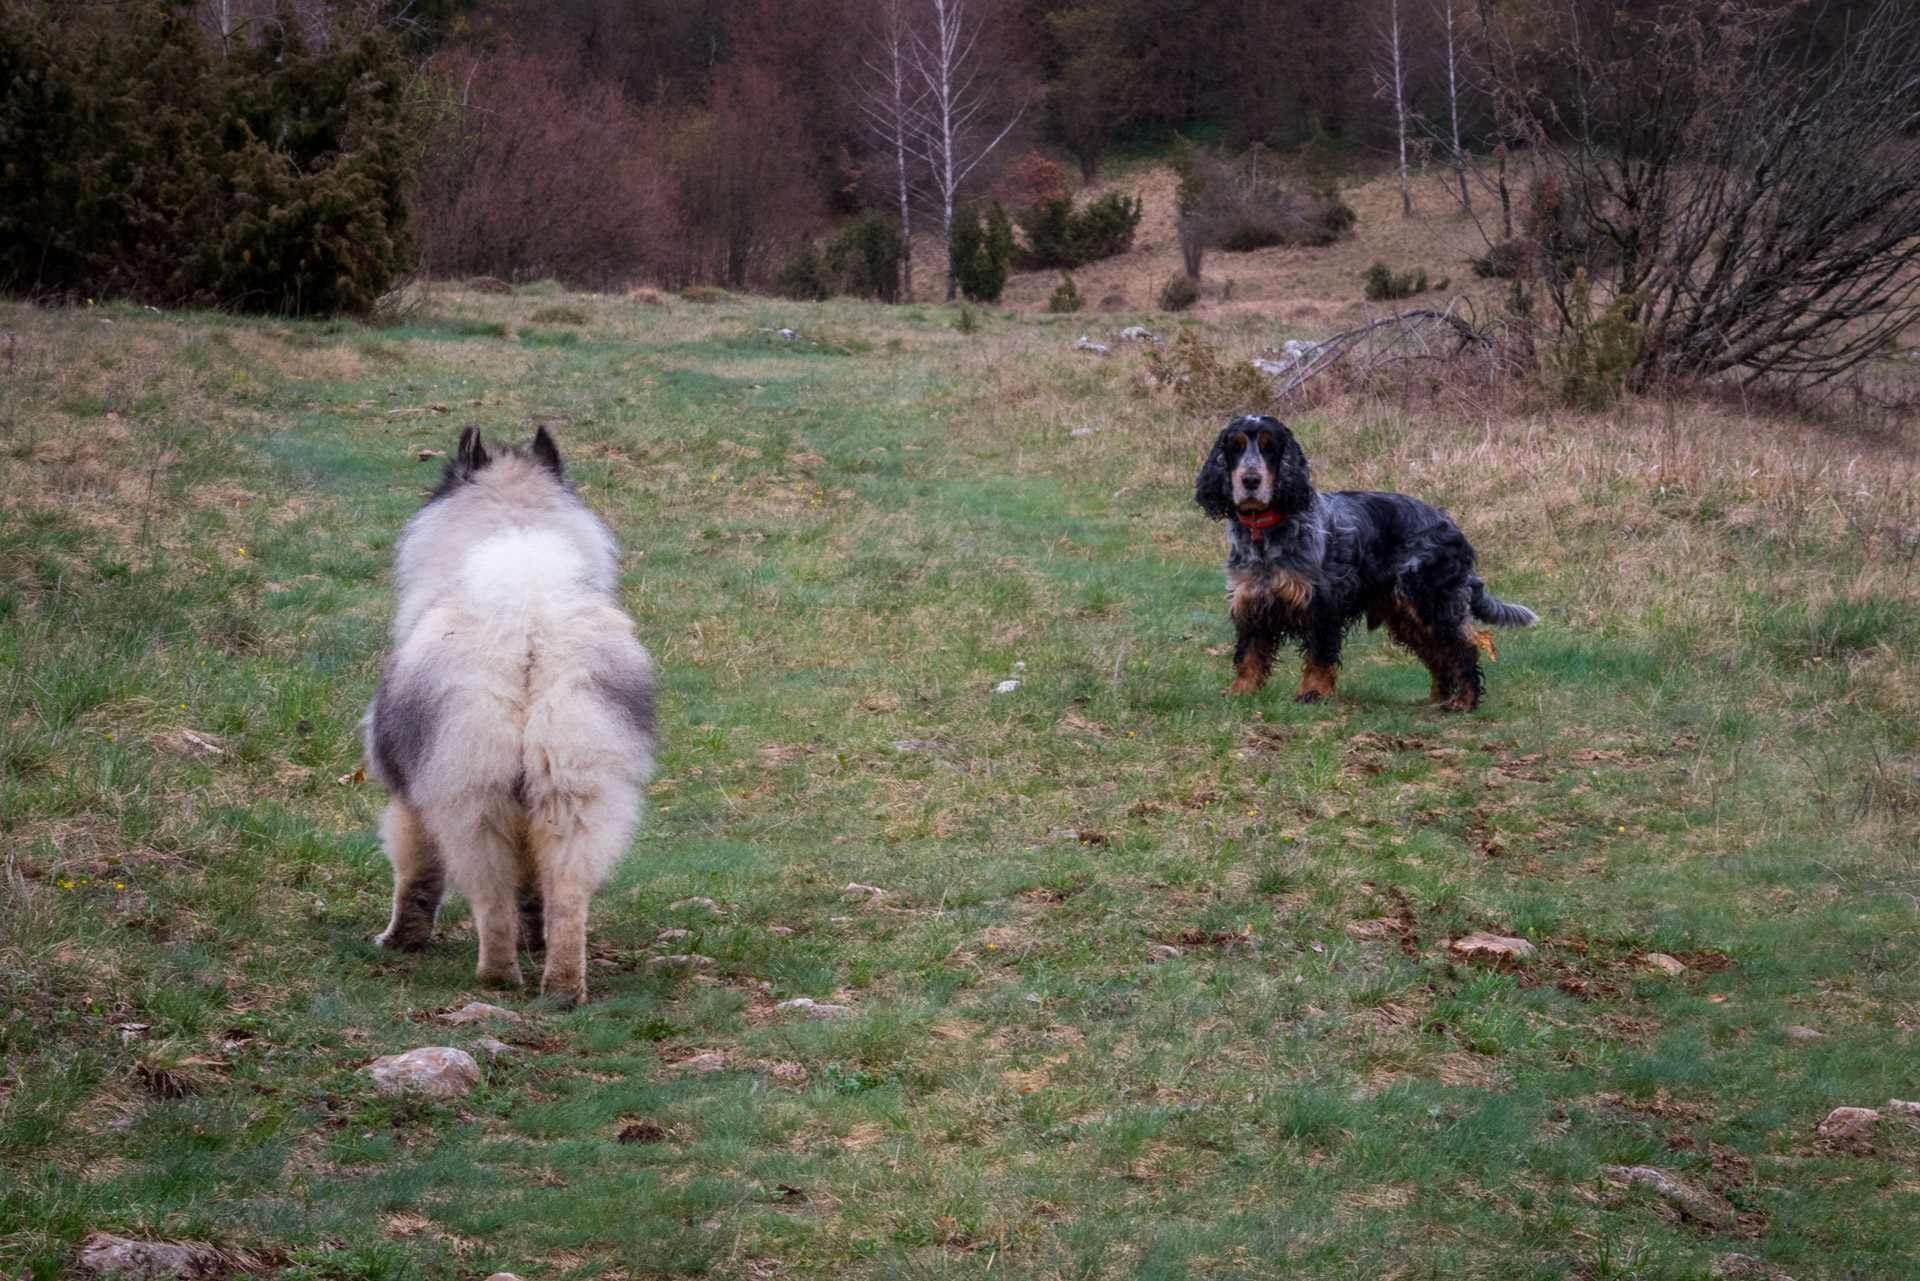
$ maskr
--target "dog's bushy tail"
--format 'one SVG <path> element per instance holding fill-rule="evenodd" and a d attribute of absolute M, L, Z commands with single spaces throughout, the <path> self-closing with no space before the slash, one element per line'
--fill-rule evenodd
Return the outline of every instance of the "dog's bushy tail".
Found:
<path fill-rule="evenodd" d="M 1483 582 L 1476 577 L 1473 582 L 1470 610 L 1475 618 L 1494 626 L 1520 628 L 1531 626 L 1538 621 L 1538 615 L 1527 607 L 1498 600 L 1487 593 Z"/>

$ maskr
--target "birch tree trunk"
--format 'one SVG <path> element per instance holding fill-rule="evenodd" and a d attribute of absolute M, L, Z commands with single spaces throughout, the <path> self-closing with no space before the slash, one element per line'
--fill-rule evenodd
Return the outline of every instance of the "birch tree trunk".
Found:
<path fill-rule="evenodd" d="M 1393 85 L 1399 152 L 1399 181 L 1403 207 L 1403 216 L 1411 216 L 1411 207 L 1408 156 L 1408 117 L 1406 109 L 1404 86 L 1404 68 L 1401 33 L 1399 0 L 1390 0 L 1390 37 Z"/>
<path fill-rule="evenodd" d="M 987 68 L 978 46 L 982 23 L 968 14 L 963 0 L 928 0 L 930 26 L 910 30 L 906 59 L 920 93 L 907 110 L 908 150 L 929 175 L 947 252 L 946 299 L 952 301 L 957 293 L 953 240 L 954 219 L 961 190 L 971 174 L 1010 133 L 1026 110 L 1021 102 L 996 133 L 993 129 L 994 116 L 1004 101 L 985 80 Z"/>
<path fill-rule="evenodd" d="M 1444 12 L 1452 152 L 1454 167 L 1464 208 L 1471 215 L 1472 205 L 1466 172 L 1466 163 L 1460 135 L 1458 51 L 1453 0 L 1445 0 Z"/>

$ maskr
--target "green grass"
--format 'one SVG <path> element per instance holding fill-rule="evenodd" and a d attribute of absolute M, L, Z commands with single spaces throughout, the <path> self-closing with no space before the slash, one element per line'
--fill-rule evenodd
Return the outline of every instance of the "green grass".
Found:
<path fill-rule="evenodd" d="M 962 335 L 948 310 L 728 299 L 667 311 L 566 295 L 566 332 L 526 330 L 526 301 L 434 294 L 406 328 L 381 331 L 115 309 L 4 312 L 23 352 L 0 389 L 0 872 L 0 1272 L 50 1280 L 88 1230 L 284 1250 L 286 1277 L 864 1276 L 1701 1278 L 1736 1251 L 1802 1278 L 1914 1276 L 1920 1141 L 1891 1117 L 1867 1146 L 1832 1146 L 1812 1129 L 1832 1106 L 1920 1097 L 1914 544 L 1910 444 L 1690 407 L 1679 445 L 1660 406 L 1458 420 L 1352 399 L 1295 417 L 1324 486 L 1400 486 L 1446 504 L 1475 537 L 1492 588 L 1548 620 L 1501 643 L 1481 712 L 1449 719 L 1424 707 L 1425 672 L 1361 633 L 1331 704 L 1295 706 L 1289 664 L 1259 698 L 1228 702 L 1219 535 L 1190 504 L 1190 471 L 1216 424 L 1134 387 L 1128 363 L 1074 354 L 1078 329 L 992 312 Z M 375 949 L 390 880 L 373 827 L 379 789 L 347 781 L 384 644 L 393 540 L 463 421 L 507 439 L 553 423 L 582 493 L 622 539 L 623 592 L 663 676 L 660 770 L 634 851 L 595 901 L 589 1005 L 568 1013 L 474 987 L 471 920 L 457 900 L 421 955 Z M 477 998 L 525 1009 L 519 1052 L 460 1101 L 378 1098 L 355 1070 L 375 1055 L 474 1038 L 429 1016 Z M 1442 942 L 1480 928 L 1529 935 L 1540 955 L 1500 972 L 1454 959 Z M 1657 1165 L 1716 1208 L 1695 1214 L 1602 1181 L 1601 1164 Z M 691 977 L 644 964 L 666 928 L 716 965 Z M 771 1008 L 797 995 L 853 1006 L 851 1019 L 818 1022 Z M 618 1143 L 632 1121 L 661 1126 L 664 1142 Z M 1647 967 L 1648 950 L 1689 962 L 1679 979 Z"/>

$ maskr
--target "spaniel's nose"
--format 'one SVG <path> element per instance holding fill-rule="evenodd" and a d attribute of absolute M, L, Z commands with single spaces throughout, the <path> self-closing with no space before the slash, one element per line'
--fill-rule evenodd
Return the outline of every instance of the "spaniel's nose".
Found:
<path fill-rule="evenodd" d="M 1255 472 L 1242 473 L 1239 479 L 1242 487 L 1249 490 L 1256 490 L 1260 483 L 1260 474 Z"/>

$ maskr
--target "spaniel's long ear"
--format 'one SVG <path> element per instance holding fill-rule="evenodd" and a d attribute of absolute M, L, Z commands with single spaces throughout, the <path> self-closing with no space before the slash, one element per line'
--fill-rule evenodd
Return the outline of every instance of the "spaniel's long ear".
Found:
<path fill-rule="evenodd" d="M 1311 505 L 1313 497 L 1310 466 L 1302 449 L 1290 430 L 1276 420 L 1268 419 L 1274 426 L 1272 439 L 1277 457 L 1269 456 L 1275 472 L 1275 507 L 1282 512 L 1291 513 L 1304 510 Z"/>
<path fill-rule="evenodd" d="M 1211 520 L 1225 520 L 1234 510 L 1231 488 L 1231 470 L 1234 460 L 1229 455 L 1230 440 L 1239 434 L 1230 426 L 1219 434 L 1196 479 L 1195 501 Z"/>

